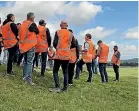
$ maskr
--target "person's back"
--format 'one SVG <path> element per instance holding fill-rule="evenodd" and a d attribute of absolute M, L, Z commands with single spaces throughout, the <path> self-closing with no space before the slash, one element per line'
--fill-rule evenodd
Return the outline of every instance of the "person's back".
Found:
<path fill-rule="evenodd" d="M 99 62 L 102 63 L 107 63 L 108 58 L 109 48 L 106 44 L 103 43 L 100 45 L 101 49 L 99 58 Z"/>
<path fill-rule="evenodd" d="M 56 48 L 56 55 L 55 59 L 62 60 L 70 60 L 70 47 L 72 39 L 72 35 L 73 36 L 71 32 L 70 32 L 66 29 L 60 29 L 62 30 L 58 30 L 57 33 L 59 41 Z"/>

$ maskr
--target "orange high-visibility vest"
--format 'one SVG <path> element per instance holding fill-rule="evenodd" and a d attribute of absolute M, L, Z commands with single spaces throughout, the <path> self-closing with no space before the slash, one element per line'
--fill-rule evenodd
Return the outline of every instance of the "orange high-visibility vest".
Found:
<path fill-rule="evenodd" d="M 114 53 L 112 57 L 111 62 L 113 64 L 115 64 L 119 66 L 120 64 L 120 59 L 118 58 L 116 56 L 118 52 L 119 54 L 119 51 L 118 51 L 114 52 Z M 116 60 L 118 59 L 118 61 Z"/>
<path fill-rule="evenodd" d="M 12 31 L 10 25 L 10 24 L 14 22 L 9 22 L 7 23 L 6 24 L 2 26 L 2 33 L 3 37 L 2 37 L 4 45 L 3 43 L 4 46 L 4 49 L 7 49 L 12 47 L 18 42 L 15 35 Z"/>
<path fill-rule="evenodd" d="M 70 51 L 70 55 L 71 57 L 69 63 L 75 63 L 77 59 L 76 50 L 76 48 L 71 48 Z"/>
<path fill-rule="evenodd" d="M 95 55 L 94 50 L 93 52 L 94 48 L 94 45 L 91 40 L 87 40 L 89 41 L 85 41 L 89 44 L 89 47 L 86 53 L 83 53 L 82 58 L 85 63 L 92 63 L 92 59 Z M 85 46 L 84 47 L 85 49 Z"/>
<path fill-rule="evenodd" d="M 102 43 L 101 46 L 100 44 L 101 49 L 99 57 L 99 63 L 107 63 L 108 58 L 109 48 L 108 46 Z"/>
<path fill-rule="evenodd" d="M 39 24 L 38 28 L 39 30 L 39 34 L 36 36 L 38 37 L 37 40 L 37 45 L 35 47 L 35 51 L 38 52 L 47 52 L 48 50 L 48 46 L 47 39 L 46 30 L 47 30 L 44 26 L 40 26 Z"/>
<path fill-rule="evenodd" d="M 55 59 L 62 60 L 70 60 L 70 48 L 73 35 L 73 34 L 66 29 L 62 29 L 57 31 L 58 39 L 58 44 L 56 48 L 56 52 Z"/>
<path fill-rule="evenodd" d="M 55 53 L 56 52 L 52 49 L 50 50 L 49 48 L 48 53 L 48 59 L 54 59 Z"/>
<path fill-rule="evenodd" d="M 25 20 L 20 27 L 19 32 L 19 48 L 21 53 L 24 53 L 28 51 L 32 48 L 36 46 L 35 45 L 37 44 L 37 37 L 35 32 L 31 32 L 28 30 L 30 26 L 32 23 L 31 21 Z"/>

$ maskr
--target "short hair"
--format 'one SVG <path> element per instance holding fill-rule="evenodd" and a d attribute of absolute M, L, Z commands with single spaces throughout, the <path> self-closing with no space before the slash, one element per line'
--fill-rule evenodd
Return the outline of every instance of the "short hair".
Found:
<path fill-rule="evenodd" d="M 97 43 L 97 44 L 102 43 L 102 40 L 99 40 Z"/>
<path fill-rule="evenodd" d="M 87 38 L 91 39 L 92 38 L 91 34 L 88 33 L 86 34 Z"/>
<path fill-rule="evenodd" d="M 118 49 L 118 46 L 115 46 L 113 47 Z"/>
<path fill-rule="evenodd" d="M 17 23 L 17 25 L 21 25 L 21 23 Z"/>
<path fill-rule="evenodd" d="M 29 19 L 33 17 L 34 15 L 34 13 L 33 12 L 29 12 L 27 15 L 27 19 Z"/>

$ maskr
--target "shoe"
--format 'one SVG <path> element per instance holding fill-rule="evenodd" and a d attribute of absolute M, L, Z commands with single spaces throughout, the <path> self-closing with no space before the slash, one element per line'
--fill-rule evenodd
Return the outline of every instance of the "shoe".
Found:
<path fill-rule="evenodd" d="M 14 72 L 12 70 L 9 74 L 8 72 L 7 75 L 15 76 Z"/>
<path fill-rule="evenodd" d="M 69 83 L 69 86 L 72 86 L 73 84 L 74 83 Z"/>
<path fill-rule="evenodd" d="M 59 93 L 61 91 L 60 88 L 49 88 L 50 93 L 51 92 L 55 92 Z"/>
<path fill-rule="evenodd" d="M 79 77 L 75 77 L 74 79 L 79 80 Z"/>
<path fill-rule="evenodd" d="M 84 82 L 88 82 L 91 83 L 91 81 L 90 80 L 88 80 Z"/>
<path fill-rule="evenodd" d="M 119 82 L 119 80 L 115 80 L 117 79 L 113 80 L 115 82 Z"/>
<path fill-rule="evenodd" d="M 67 88 L 63 88 L 62 87 L 61 92 L 67 92 Z"/>

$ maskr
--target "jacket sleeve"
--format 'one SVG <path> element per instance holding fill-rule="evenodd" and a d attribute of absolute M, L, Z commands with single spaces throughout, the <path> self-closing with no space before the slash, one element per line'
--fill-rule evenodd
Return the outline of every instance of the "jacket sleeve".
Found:
<path fill-rule="evenodd" d="M 58 42 L 58 36 L 56 31 L 55 34 L 53 42 L 53 45 L 55 49 L 56 49 Z"/>
<path fill-rule="evenodd" d="M 37 25 L 34 23 L 32 23 L 29 28 L 30 33 L 31 32 L 36 32 L 34 33 L 39 34 L 39 31 Z"/>
<path fill-rule="evenodd" d="M 75 45 L 76 49 L 76 54 L 78 60 L 79 58 L 79 51 L 80 47 L 79 46 L 77 38 L 76 41 L 76 47 Z"/>
<path fill-rule="evenodd" d="M 12 31 L 15 35 L 17 40 L 19 41 L 18 36 L 18 31 L 17 27 L 15 23 L 11 23 L 10 26 Z"/>
<path fill-rule="evenodd" d="M 52 46 L 51 45 L 51 37 L 49 29 L 47 28 L 46 32 L 47 38 L 48 47 Z"/>

